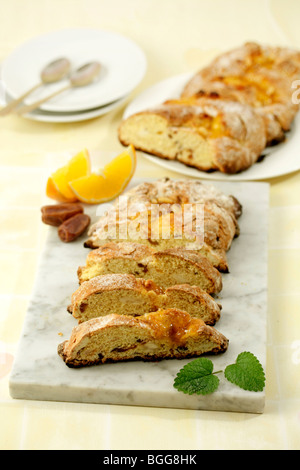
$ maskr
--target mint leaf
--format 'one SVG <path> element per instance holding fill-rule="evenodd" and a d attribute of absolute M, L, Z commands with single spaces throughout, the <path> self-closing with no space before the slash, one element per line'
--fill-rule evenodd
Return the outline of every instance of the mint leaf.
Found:
<path fill-rule="evenodd" d="M 243 352 L 238 355 L 235 364 L 228 365 L 225 369 L 224 373 L 227 380 L 245 390 L 250 391 L 262 391 L 265 385 L 265 376 L 263 368 L 258 360 L 255 355 L 249 352 Z"/>
<path fill-rule="evenodd" d="M 205 395 L 214 392 L 218 388 L 219 384 L 219 379 L 213 373 L 213 365 L 212 361 L 206 358 L 197 358 L 184 366 L 179 372 L 176 377 L 174 381 L 174 387 L 178 390 L 190 395 L 193 394 Z"/>

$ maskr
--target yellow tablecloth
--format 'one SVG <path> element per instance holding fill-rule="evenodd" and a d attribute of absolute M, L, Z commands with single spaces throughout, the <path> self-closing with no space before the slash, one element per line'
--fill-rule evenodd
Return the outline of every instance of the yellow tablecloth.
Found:
<path fill-rule="evenodd" d="M 41 123 L 15 117 L 2 118 L 0 125 L 0 189 L 1 193 L 0 232 L 0 388 L 0 449 L 160 449 L 300 449 L 300 441 L 300 179 L 300 172 L 270 180 L 269 247 L 269 288 L 266 405 L 263 415 L 222 412 L 181 410 L 138 407 L 27 401 L 12 400 L 9 394 L 8 380 L 31 293 L 38 260 L 48 228 L 40 222 L 40 208 L 47 200 L 45 196 L 45 182 L 49 172 L 60 164 L 66 153 L 73 153 L 86 146 L 90 151 L 118 153 L 121 147 L 117 139 L 117 129 L 125 106 L 105 116 L 81 123 L 63 124 Z M 68 27 L 87 27 L 107 29 L 127 35 L 142 47 L 148 59 L 148 69 L 145 77 L 130 99 L 149 86 L 166 77 L 198 68 L 221 50 L 236 46 L 247 40 L 300 47 L 300 32 L 299 25 L 300 5 L 297 0 L 215 0 L 211 1 L 197 0 L 51 0 L 11 0 L 1 4 L 0 27 L 0 62 L 25 40 L 43 33 Z M 140 156 L 135 176 L 158 177 L 171 174 Z"/>

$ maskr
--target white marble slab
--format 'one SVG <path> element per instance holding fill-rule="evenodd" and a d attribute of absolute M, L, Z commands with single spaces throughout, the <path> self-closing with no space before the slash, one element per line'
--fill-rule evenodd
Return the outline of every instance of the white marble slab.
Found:
<path fill-rule="evenodd" d="M 66 310 L 72 293 L 78 286 L 76 272 L 79 265 L 84 264 L 88 250 L 82 246 L 85 237 L 67 245 L 59 241 L 55 228 L 49 226 L 49 235 L 41 258 L 31 302 L 26 316 L 22 335 L 10 378 L 10 395 L 16 399 L 116 404 L 260 413 L 264 410 L 265 392 L 247 392 L 228 382 L 223 374 L 219 374 L 220 385 L 217 391 L 207 396 L 189 396 L 177 391 L 173 387 L 174 376 L 188 360 L 166 360 L 151 363 L 135 362 L 100 365 L 78 369 L 69 369 L 57 354 L 57 345 L 68 337 L 76 321 Z M 268 183 L 235 183 L 213 182 L 226 193 L 235 195 L 243 205 L 243 214 L 239 221 L 242 234 L 234 241 L 228 254 L 230 273 L 223 275 L 223 289 L 218 299 L 223 305 L 221 318 L 215 327 L 229 339 L 229 347 L 225 354 L 211 357 L 215 370 L 219 370 L 234 362 L 240 352 L 249 351 L 256 355 L 265 369 L 266 361 L 267 270 L 267 238 L 269 187 Z M 88 207 L 90 214 L 95 216 L 96 207 Z M 132 181 L 133 185 L 141 181 Z"/>

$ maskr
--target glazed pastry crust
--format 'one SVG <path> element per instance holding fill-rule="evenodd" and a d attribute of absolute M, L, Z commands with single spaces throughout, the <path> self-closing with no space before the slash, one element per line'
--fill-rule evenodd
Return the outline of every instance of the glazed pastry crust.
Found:
<path fill-rule="evenodd" d="M 285 132 L 289 130 L 300 107 L 292 102 L 292 82 L 300 76 L 300 53 L 292 48 L 263 46 L 253 42 L 249 42 L 240 47 L 221 54 L 208 65 L 200 70 L 191 78 L 182 91 L 181 98 L 200 96 L 212 97 L 218 99 L 235 101 L 252 106 L 259 115 L 263 118 L 266 128 L 267 145 L 280 141 L 284 138 Z"/>
<path fill-rule="evenodd" d="M 244 76 L 251 73 L 255 74 L 259 77 L 272 80 L 278 80 L 279 92 L 281 94 L 287 93 L 291 81 L 299 76 L 300 66 L 300 52 L 291 48 L 283 47 L 264 46 L 254 42 L 247 42 L 241 46 L 220 54 L 216 58 L 211 61 L 209 65 L 203 68 L 196 74 L 192 78 L 186 85 L 181 96 L 190 96 L 195 94 L 199 91 L 198 78 L 201 87 L 202 78 L 209 79 L 213 77 L 219 77 L 234 76 L 232 77 Z"/>
<path fill-rule="evenodd" d="M 205 324 L 202 320 L 193 318 L 187 313 L 177 309 L 167 309 L 137 317 L 112 314 L 90 320 L 74 327 L 69 340 L 65 341 L 58 346 L 58 353 L 68 367 L 80 367 L 106 363 L 133 360 L 153 361 L 170 358 L 182 359 L 197 356 L 208 353 L 213 354 L 219 354 L 225 352 L 228 347 L 228 339 L 214 328 Z"/>

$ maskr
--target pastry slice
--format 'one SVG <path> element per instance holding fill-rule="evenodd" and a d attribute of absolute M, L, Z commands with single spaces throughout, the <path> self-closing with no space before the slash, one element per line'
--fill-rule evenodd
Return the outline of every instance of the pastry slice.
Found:
<path fill-rule="evenodd" d="M 77 272 L 80 284 L 90 279 L 103 274 L 123 273 L 132 274 L 136 277 L 144 279 L 151 279 L 158 285 L 164 288 L 179 284 L 188 284 L 199 287 L 210 294 L 216 294 L 220 292 L 222 288 L 222 275 L 205 257 L 194 251 L 179 248 L 160 251 L 156 251 L 145 245 L 134 243 L 118 243 L 110 242 L 90 252 L 87 257 L 85 266 L 79 267 Z"/>
<path fill-rule="evenodd" d="M 205 258 L 217 269 L 221 272 L 229 272 L 229 266 L 225 246 L 230 246 L 235 234 L 233 224 L 227 225 L 223 231 L 219 224 L 219 217 L 210 217 L 206 223 L 206 227 L 212 229 L 205 232 L 205 238 L 214 245 L 212 246 L 205 242 L 198 241 L 192 236 L 183 239 L 176 236 L 174 230 L 169 231 L 167 237 L 154 236 L 149 233 L 147 227 L 147 233 L 143 234 L 138 221 L 136 221 L 138 229 L 137 236 L 131 234 L 127 232 L 127 236 L 123 237 L 120 233 L 124 234 L 123 227 L 123 223 L 117 221 L 115 236 L 112 237 L 106 236 L 106 227 L 104 219 L 97 223 L 97 232 L 94 233 L 85 244 L 85 247 L 95 249 L 107 244 L 112 240 L 116 243 L 138 243 L 156 251 L 163 251 L 172 248 L 176 248 L 195 251 Z M 162 230 L 164 223 L 169 224 L 169 218 L 168 216 L 162 215 L 156 221 Z M 166 230 L 166 233 L 169 229 L 169 225 Z"/>
<path fill-rule="evenodd" d="M 173 358 L 180 359 L 198 356 L 209 353 L 216 354 L 225 352 L 228 347 L 228 339 L 213 327 L 207 325 L 200 319 L 193 318 L 186 312 L 176 309 L 168 309 L 146 314 L 138 317 L 113 314 L 102 317 L 95 318 L 74 327 L 69 340 L 62 343 L 58 346 L 58 353 L 68 367 L 81 367 L 112 362 L 135 360 L 153 361 Z"/>
<path fill-rule="evenodd" d="M 106 222 L 104 218 L 96 223 L 93 230 L 90 233 L 89 239 L 83 244 L 87 248 L 96 249 L 113 242 L 118 244 L 125 243 L 141 244 L 153 251 L 163 251 L 171 247 L 189 250 L 191 249 L 207 259 L 219 272 L 229 273 L 229 265 L 226 250 L 218 247 L 214 248 L 207 243 L 198 242 L 191 237 L 187 240 L 181 238 L 177 238 L 171 230 L 170 237 L 165 238 L 161 237 L 157 237 L 153 238 L 148 232 L 148 228 L 146 228 L 147 232 L 143 232 L 140 225 L 134 225 L 140 227 L 136 237 L 127 232 L 127 237 L 120 236 L 120 233 L 124 233 L 121 221 L 117 222 L 114 237 L 107 236 L 106 229 Z M 216 232 L 212 231 L 206 231 L 207 238 L 216 240 L 216 244 L 221 245 L 225 237 L 231 242 L 231 239 L 238 235 L 234 234 L 231 238 L 230 231 L 222 231 L 222 237 L 217 240 Z M 210 219 L 206 224 L 214 229 L 220 229 L 215 224 L 214 220 Z M 162 225 L 165 216 L 160 216 Z"/>
<path fill-rule="evenodd" d="M 218 170 L 223 173 L 234 174 L 247 169 L 257 161 L 266 145 L 266 133 L 263 119 L 248 105 L 226 100 L 216 100 L 204 97 L 190 102 L 184 99 L 170 100 L 157 107 L 136 113 L 124 119 L 119 128 L 119 140 L 125 146 L 132 144 L 135 148 L 164 159 L 175 160 L 203 171 L 209 171 Z"/>
<path fill-rule="evenodd" d="M 163 289 L 155 284 L 152 280 L 146 280 L 137 278 L 130 274 L 108 274 L 106 275 L 98 276 L 81 284 L 79 288 L 73 293 L 71 300 L 71 304 L 68 309 L 71 314 L 77 319 L 79 323 L 98 317 L 107 315 L 113 312 L 117 314 L 122 314 L 138 316 L 161 309 L 176 308 L 188 312 L 191 316 L 202 319 L 206 324 L 213 325 L 219 320 L 220 316 L 221 306 L 208 294 L 197 286 L 182 285 L 178 285 Z"/>

